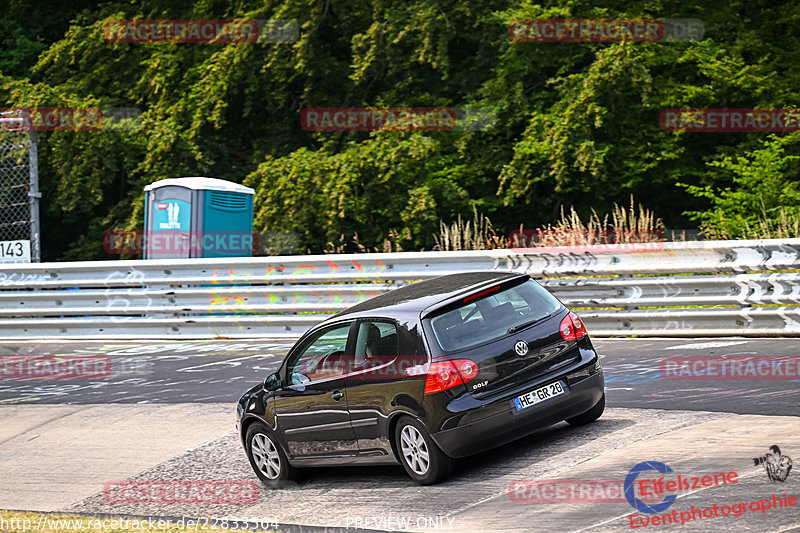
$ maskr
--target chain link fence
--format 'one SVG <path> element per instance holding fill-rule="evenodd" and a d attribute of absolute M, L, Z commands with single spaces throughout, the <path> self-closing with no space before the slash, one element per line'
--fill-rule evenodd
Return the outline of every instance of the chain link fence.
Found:
<path fill-rule="evenodd" d="M 0 111 L 0 241 L 30 241 L 31 260 L 37 263 L 40 259 L 40 249 L 38 192 L 37 135 L 30 127 L 30 121 L 25 115 L 24 111 Z"/>

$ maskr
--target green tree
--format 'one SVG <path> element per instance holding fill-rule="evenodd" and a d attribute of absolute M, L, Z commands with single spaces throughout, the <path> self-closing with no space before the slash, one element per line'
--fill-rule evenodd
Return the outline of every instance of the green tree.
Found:
<path fill-rule="evenodd" d="M 722 211 L 713 196 L 698 191 L 749 191 L 741 182 L 742 171 L 708 164 L 751 158 L 764 147 L 764 133 L 671 133 L 659 129 L 659 111 L 672 107 L 794 107 L 800 78 L 800 38 L 794 1 L 735 0 L 722 9 L 712 0 L 669 2 L 661 0 L 613 1 L 566 0 L 556 3 L 496 0 L 426 2 L 421 0 L 246 0 L 234 3 L 205 0 L 191 4 L 165 0 L 111 0 L 101 3 L 66 0 L 32 7 L 18 0 L 8 0 L 7 9 L 0 9 L 0 106 L 78 106 L 139 108 L 142 116 L 126 129 L 43 133 L 40 148 L 44 257 L 48 259 L 103 259 L 102 234 L 110 229 L 142 227 L 143 186 L 161 178 L 203 174 L 253 185 L 257 190 L 257 223 L 260 230 L 294 229 L 302 236 L 298 251 L 319 251 L 358 232 L 361 244 L 376 248 L 390 233 L 403 236 L 405 247 L 430 247 L 440 219 L 451 221 L 475 208 L 488 215 L 499 231 L 554 222 L 564 204 L 586 217 L 595 209 L 601 216 L 634 194 L 671 227 L 685 227 Z M 528 43 L 509 40 L 507 24 L 514 19 L 559 17 L 632 18 L 694 17 L 704 21 L 706 37 L 698 42 L 646 43 Z M 497 123 L 485 132 L 315 132 L 302 130 L 299 115 L 305 107 L 469 106 L 493 109 Z M 301 32 L 296 42 L 212 44 L 118 43 L 104 39 L 103 26 L 112 19 L 296 19 Z M 732 225 L 748 223 L 761 209 L 759 202 L 744 202 Z M 782 197 L 772 199 L 762 190 L 766 210 L 795 205 L 790 186 Z M 789 159 L 774 174 L 793 184 L 794 161 Z M 785 144 L 784 154 L 794 156 L 793 144 Z"/>
<path fill-rule="evenodd" d="M 710 186 L 687 186 L 688 191 L 695 196 L 707 198 L 711 204 L 712 209 L 689 213 L 693 218 L 701 223 L 705 233 L 712 237 L 729 238 L 746 238 L 752 229 L 758 227 L 761 222 L 767 221 L 771 225 L 777 225 L 786 217 L 800 219 L 800 131 L 783 136 L 773 135 L 763 142 L 760 148 L 746 152 L 742 155 L 726 156 L 708 163 L 715 175 L 714 183 L 730 183 L 724 187 Z"/>

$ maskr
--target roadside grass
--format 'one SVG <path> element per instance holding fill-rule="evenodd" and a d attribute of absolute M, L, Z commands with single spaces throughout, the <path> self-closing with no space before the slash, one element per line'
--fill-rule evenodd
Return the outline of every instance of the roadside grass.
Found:
<path fill-rule="evenodd" d="M 562 206 L 560 217 L 554 222 L 543 227 L 527 230 L 521 225 L 518 231 L 505 235 L 499 234 L 487 216 L 478 212 L 473 205 L 473 221 L 463 220 L 460 215 L 449 225 L 440 220 L 440 231 L 438 236 L 434 234 L 435 250 L 445 251 L 574 246 L 599 245 L 618 245 L 626 243 L 649 243 L 662 241 L 666 229 L 661 219 L 657 218 L 652 211 L 635 202 L 632 195 L 628 209 L 614 203 L 610 213 L 601 218 L 593 208 L 588 220 L 584 221 L 572 206 L 567 214 Z"/>

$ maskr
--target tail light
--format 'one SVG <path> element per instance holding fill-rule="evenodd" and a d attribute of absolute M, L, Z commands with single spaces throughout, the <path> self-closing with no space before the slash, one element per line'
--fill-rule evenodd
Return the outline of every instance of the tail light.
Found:
<path fill-rule="evenodd" d="M 473 361 L 468 359 L 459 359 L 432 363 L 427 373 L 424 394 L 430 394 L 452 388 L 458 385 L 466 383 L 470 381 L 476 377 L 478 372 L 477 364 Z"/>
<path fill-rule="evenodd" d="M 570 311 L 561 321 L 559 328 L 562 338 L 567 341 L 577 340 L 588 334 L 585 326 L 579 317 L 575 313 Z"/>

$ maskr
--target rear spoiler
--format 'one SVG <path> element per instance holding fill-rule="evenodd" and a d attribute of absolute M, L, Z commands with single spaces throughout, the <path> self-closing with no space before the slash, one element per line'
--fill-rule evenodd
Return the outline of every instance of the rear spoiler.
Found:
<path fill-rule="evenodd" d="M 473 286 L 452 297 L 437 303 L 423 310 L 420 314 L 420 319 L 424 319 L 435 315 L 442 314 L 455 308 L 480 298 L 522 283 L 531 279 L 530 275 L 511 272 L 510 274 L 517 274 L 503 279 L 484 282 Z"/>

